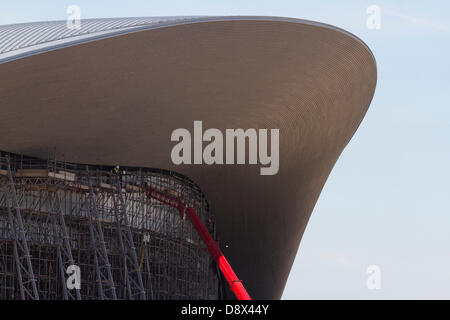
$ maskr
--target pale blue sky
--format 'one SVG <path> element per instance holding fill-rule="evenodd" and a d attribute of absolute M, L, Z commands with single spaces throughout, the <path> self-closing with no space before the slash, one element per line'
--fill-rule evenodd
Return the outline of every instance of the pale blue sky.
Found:
<path fill-rule="evenodd" d="M 17 0 L 10 2 L 3 1 L 0 11 L 0 24 L 45 20 L 66 19 L 66 9 L 69 4 L 80 5 L 83 18 L 134 16 L 202 15 L 260 15 L 283 16 L 313 20 L 334 25 L 350 31 L 367 43 L 374 53 L 378 67 L 378 84 L 374 99 L 367 115 L 358 131 L 338 161 L 327 182 L 311 217 L 288 281 L 283 298 L 287 299 L 320 298 L 450 298 L 450 106 L 449 102 L 450 86 L 450 3 L 446 1 L 344 1 L 288 1 L 238 1 L 234 0 L 158 1 L 92 1 Z M 366 289 L 366 267 L 372 263 L 381 267 L 381 290 Z M 381 7 L 381 30 L 369 30 L 366 26 L 366 8 L 373 4 Z"/>

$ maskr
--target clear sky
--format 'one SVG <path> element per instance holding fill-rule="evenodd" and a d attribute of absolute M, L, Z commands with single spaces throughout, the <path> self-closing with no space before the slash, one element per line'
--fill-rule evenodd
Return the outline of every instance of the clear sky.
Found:
<path fill-rule="evenodd" d="M 367 43 L 376 57 L 378 68 L 378 84 L 373 102 L 360 128 L 339 159 L 326 184 L 309 222 L 283 295 L 284 299 L 335 298 L 388 298 L 450 298 L 450 78 L 450 1 L 344 1 L 281 1 L 254 0 L 250 1 L 215 1 L 211 0 L 179 1 L 164 0 L 114 1 L 15 0 L 2 2 L 0 13 L 0 24 L 61 19 L 67 19 L 66 9 L 71 3 L 80 6 L 82 18 L 136 16 L 202 15 L 264 15 L 294 17 L 328 23 L 350 31 Z M 379 265 L 381 273 L 381 289 L 369 290 L 365 284 L 368 277 L 366 270 L 369 265 Z M 380 29 L 369 29 L 366 24 L 369 15 L 365 12 L 370 5 L 378 5 L 381 10 Z"/>

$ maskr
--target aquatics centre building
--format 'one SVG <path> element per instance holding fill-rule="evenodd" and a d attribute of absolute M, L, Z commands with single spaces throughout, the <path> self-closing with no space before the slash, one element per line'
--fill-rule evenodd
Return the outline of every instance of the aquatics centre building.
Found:
<path fill-rule="evenodd" d="M 148 186 L 194 208 L 199 218 L 253 299 L 280 299 L 308 220 L 326 180 L 339 156 L 356 131 L 370 104 L 375 90 L 377 75 L 375 59 L 369 48 L 357 37 L 341 29 L 325 24 L 288 17 L 172 17 L 93 19 L 81 20 L 80 28 L 68 28 L 65 20 L 0 26 L 0 299 L 229 299 L 235 296 L 194 226 L 178 214 L 176 208 L 148 195 Z M 171 158 L 171 133 L 178 128 L 193 128 L 193 122 L 202 120 L 204 128 L 216 128 L 224 132 L 230 128 L 279 129 L 279 167 L 275 175 L 261 175 L 259 166 L 247 164 L 174 164 Z M 67 288 L 68 266 L 80 267 L 80 288 Z"/>

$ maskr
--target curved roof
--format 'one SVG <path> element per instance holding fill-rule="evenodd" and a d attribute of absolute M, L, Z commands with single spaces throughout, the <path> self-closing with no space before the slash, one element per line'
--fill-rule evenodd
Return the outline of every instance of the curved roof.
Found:
<path fill-rule="evenodd" d="M 221 247 L 253 298 L 280 298 L 305 227 L 322 188 L 334 164 L 359 125 L 371 101 L 376 86 L 376 65 L 372 54 L 365 44 L 353 35 L 332 26 L 302 20 L 272 17 L 167 17 L 154 18 L 99 19 L 82 21 L 80 30 L 68 30 L 63 21 L 0 26 L 0 150 L 46 158 L 49 149 L 56 147 L 57 153 L 68 161 L 95 164 L 153 167 L 180 172 L 197 183 L 211 202 L 217 221 L 219 237 L 229 247 Z M 172 130 L 185 127 L 193 132 L 193 120 L 203 120 L 203 128 L 233 128 L 280 128 L 280 169 L 276 176 L 259 176 L 259 165 L 173 165 L 169 156 L 174 143 L 170 141 Z"/>

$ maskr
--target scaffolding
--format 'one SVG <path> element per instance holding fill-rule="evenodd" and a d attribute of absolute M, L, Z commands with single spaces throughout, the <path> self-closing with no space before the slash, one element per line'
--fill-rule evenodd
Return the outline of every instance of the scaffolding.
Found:
<path fill-rule="evenodd" d="M 199 236 L 190 223 L 180 218 L 178 211 L 172 207 L 146 196 L 146 190 L 148 186 L 172 195 L 194 208 L 210 233 L 215 235 L 215 222 L 208 203 L 199 188 L 189 179 L 170 171 L 126 167 L 115 173 L 112 167 L 73 164 L 49 158 L 45 160 L 26 157 L 20 155 L 0 153 L 0 299 L 194 299 L 219 299 L 220 278 L 216 267 Z M 72 266 L 79 267 L 80 287 L 70 288 L 67 284 Z"/>

